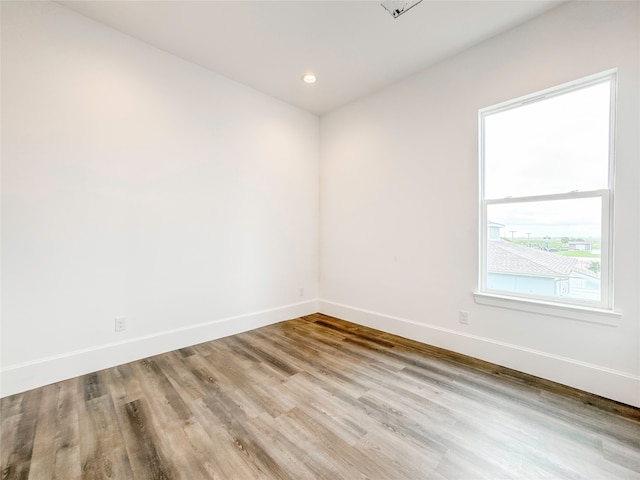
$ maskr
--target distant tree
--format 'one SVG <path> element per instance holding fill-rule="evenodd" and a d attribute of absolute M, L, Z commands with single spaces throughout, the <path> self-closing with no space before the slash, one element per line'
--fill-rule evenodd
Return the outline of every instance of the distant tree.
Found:
<path fill-rule="evenodd" d="M 587 269 L 594 272 L 595 273 L 599 273 L 601 268 L 600 262 L 591 262 Z"/>
<path fill-rule="evenodd" d="M 569 243 L 570 240 L 568 236 L 567 238 L 566 236 L 561 238 L 561 243 L 563 244 L 565 244 Z"/>

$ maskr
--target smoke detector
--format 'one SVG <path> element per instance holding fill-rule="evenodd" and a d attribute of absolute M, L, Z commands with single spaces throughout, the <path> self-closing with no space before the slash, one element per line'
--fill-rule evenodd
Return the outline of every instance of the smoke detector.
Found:
<path fill-rule="evenodd" d="M 381 4 L 395 19 L 413 7 L 421 2 L 423 0 L 388 0 L 381 3 Z"/>

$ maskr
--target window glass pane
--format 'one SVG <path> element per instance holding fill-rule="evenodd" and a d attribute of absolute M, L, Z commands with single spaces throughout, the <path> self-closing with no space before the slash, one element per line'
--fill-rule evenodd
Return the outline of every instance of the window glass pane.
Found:
<path fill-rule="evenodd" d="M 608 81 L 564 94 L 484 116 L 485 198 L 500 198 L 561 193 L 577 190 L 584 191 L 608 188 L 610 80 Z"/>
<path fill-rule="evenodd" d="M 601 227 L 602 199 L 598 198 L 573 199 L 509 204 L 487 205 L 487 252 L 486 285 L 488 289 L 531 295 L 553 297 L 566 297 L 583 301 L 599 302 L 601 298 Z"/>

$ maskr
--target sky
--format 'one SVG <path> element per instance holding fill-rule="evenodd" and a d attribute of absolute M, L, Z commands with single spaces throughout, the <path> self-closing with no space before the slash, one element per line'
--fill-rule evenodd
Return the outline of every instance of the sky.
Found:
<path fill-rule="evenodd" d="M 511 238 L 511 231 L 515 231 L 514 238 L 526 238 L 528 232 L 533 237 L 560 237 L 587 238 L 598 239 L 601 235 L 601 198 L 593 198 L 575 199 L 558 201 L 489 205 L 487 212 L 487 219 L 505 225 L 501 232 L 501 236 Z"/>

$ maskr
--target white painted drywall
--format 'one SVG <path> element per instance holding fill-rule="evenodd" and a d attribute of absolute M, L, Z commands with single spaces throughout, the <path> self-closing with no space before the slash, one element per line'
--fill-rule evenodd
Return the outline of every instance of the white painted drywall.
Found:
<path fill-rule="evenodd" d="M 317 311 L 319 118 L 132 39 L 51 2 L 2 2 L 2 391 L 4 395 L 198 341 Z M 128 330 L 115 333 L 114 317 L 126 316 Z"/>
<path fill-rule="evenodd" d="M 321 311 L 346 318 L 568 384 L 640 407 L 640 216 L 638 211 L 640 184 L 640 2 L 571 2 L 362 100 L 331 113 L 321 118 Z M 615 260 L 615 309 L 624 314 L 611 326 L 478 305 L 472 296 L 477 284 L 478 190 L 477 117 L 478 109 L 612 68 L 619 68 L 616 173 Z M 459 324 L 458 311 L 469 311 L 469 326 Z"/>

